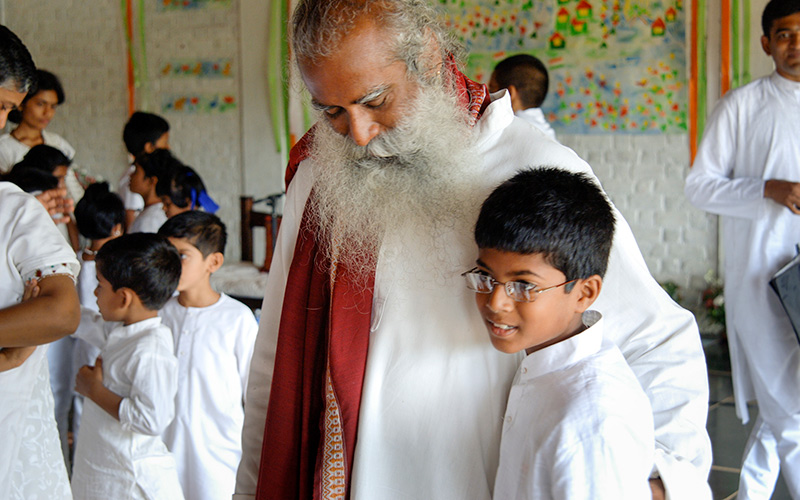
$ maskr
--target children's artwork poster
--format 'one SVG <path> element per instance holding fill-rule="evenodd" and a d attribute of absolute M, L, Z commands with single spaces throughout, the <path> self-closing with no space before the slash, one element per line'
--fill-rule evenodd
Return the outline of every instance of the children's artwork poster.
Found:
<path fill-rule="evenodd" d="M 232 78 L 232 58 L 210 60 L 205 59 L 193 60 L 170 60 L 162 64 L 160 71 L 162 76 L 169 77 L 219 78 Z"/>
<path fill-rule="evenodd" d="M 542 109 L 557 132 L 569 134 L 624 133 L 685 133 L 688 128 L 688 109 L 685 47 L 686 43 L 686 17 L 682 0 L 549 0 L 545 2 L 528 0 L 436 0 L 445 11 L 448 24 L 463 41 L 467 49 L 467 75 L 477 81 L 488 82 L 495 63 L 516 53 L 528 53 L 542 60 L 549 72 L 550 88 Z"/>
<path fill-rule="evenodd" d="M 233 0 L 156 0 L 158 5 L 158 9 L 163 11 L 168 10 L 184 10 L 201 9 L 211 7 L 230 7 Z"/>
<path fill-rule="evenodd" d="M 207 113 L 220 112 L 225 112 L 236 109 L 238 104 L 237 98 L 231 94 L 193 94 L 189 95 L 163 95 L 161 108 L 163 112 L 177 112 L 188 113 L 203 112 Z"/>

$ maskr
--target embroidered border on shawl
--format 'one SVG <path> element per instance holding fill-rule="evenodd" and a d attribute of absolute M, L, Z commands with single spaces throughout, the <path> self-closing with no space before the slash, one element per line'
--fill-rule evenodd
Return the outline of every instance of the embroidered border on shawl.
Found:
<path fill-rule="evenodd" d="M 324 419 L 323 445 L 321 467 L 322 477 L 320 487 L 321 491 L 320 498 L 324 500 L 344 500 L 346 492 L 346 471 L 344 447 L 344 434 L 339 407 L 334 390 L 330 374 L 330 367 L 326 371 L 326 389 L 325 393 L 326 403 Z"/>

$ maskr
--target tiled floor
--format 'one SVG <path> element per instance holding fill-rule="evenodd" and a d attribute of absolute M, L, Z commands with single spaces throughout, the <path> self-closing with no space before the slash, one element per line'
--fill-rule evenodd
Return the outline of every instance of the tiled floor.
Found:
<path fill-rule="evenodd" d="M 735 499 L 738 486 L 739 473 L 743 449 L 757 414 L 757 407 L 752 407 L 750 413 L 750 421 L 746 427 L 742 425 L 735 412 L 730 372 L 730 364 L 726 345 L 722 345 L 716 337 L 703 340 L 709 371 L 710 399 L 707 427 L 712 444 L 713 454 L 713 464 L 709 480 L 715 500 Z M 776 484 L 773 500 L 790 500 L 790 496 L 782 478 Z"/>

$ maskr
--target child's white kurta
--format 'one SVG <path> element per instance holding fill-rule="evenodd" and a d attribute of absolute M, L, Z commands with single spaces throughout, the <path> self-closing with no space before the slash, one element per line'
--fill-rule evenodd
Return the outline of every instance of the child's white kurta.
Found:
<path fill-rule="evenodd" d="M 160 318 L 152 318 L 126 326 L 116 323 L 105 324 L 97 313 L 83 308 L 80 326 L 76 335 L 100 348 L 103 361 L 103 385 L 123 398 L 119 408 L 119 422 L 86 397 L 85 401 L 81 429 L 75 455 L 72 483 L 73 494 L 76 500 L 91 499 L 159 499 L 170 500 L 183 498 L 173 458 L 160 436 L 174 416 L 174 399 L 177 388 L 177 361 L 172 353 L 172 335 L 168 328 L 162 325 Z"/>
<path fill-rule="evenodd" d="M 167 219 L 167 217 L 163 210 L 163 204 L 159 201 L 158 203 L 145 207 L 139 214 L 129 228 L 128 233 L 136 233 L 143 232 L 156 233 L 161 226 Z"/>
<path fill-rule="evenodd" d="M 202 308 L 182 307 L 174 296 L 160 312 L 164 324 L 172 329 L 179 366 L 179 383 L 176 401 L 176 418 L 164 433 L 164 441 L 175 456 L 181 483 L 186 497 L 193 500 L 229 499 L 234 493 L 236 471 L 241 455 L 241 437 L 244 414 L 244 396 L 258 326 L 250 309 L 240 302 L 222 294 L 216 304 Z"/>
<path fill-rule="evenodd" d="M 499 464 L 494 489 L 493 499 L 578 500 L 639 500 L 652 498 L 648 480 L 653 464 L 655 450 L 652 412 L 646 395 L 617 347 L 603 337 L 602 323 L 596 310 L 584 313 L 584 323 L 594 325 L 579 334 L 528 355 L 519 367 L 510 392 L 503 424 Z"/>
<path fill-rule="evenodd" d="M 20 367 L 0 373 L 0 473 L 0 499 L 57 499 L 70 498 L 69 486 L 56 428 L 46 354 L 47 346 L 40 346 Z M 50 217 L 38 201 L 11 183 L 0 182 L 0 256 L 0 308 L 9 307 L 21 301 L 25 280 L 40 274 L 55 271 L 75 276 L 78 271 L 78 263 L 74 254 L 57 230 Z"/>

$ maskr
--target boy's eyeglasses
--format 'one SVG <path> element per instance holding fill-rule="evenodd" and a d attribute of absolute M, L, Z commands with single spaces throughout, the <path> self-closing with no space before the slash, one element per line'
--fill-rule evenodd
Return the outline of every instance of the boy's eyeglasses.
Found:
<path fill-rule="evenodd" d="M 570 280 L 560 284 L 540 289 L 535 285 L 528 283 L 517 281 L 512 281 L 504 283 L 497 281 L 492 277 L 478 270 L 478 267 L 461 274 L 465 279 L 467 288 L 478 293 L 487 294 L 492 293 L 496 285 L 503 285 L 507 296 L 517 302 L 533 302 L 539 294 L 568 284 L 577 281 L 577 279 Z"/>

